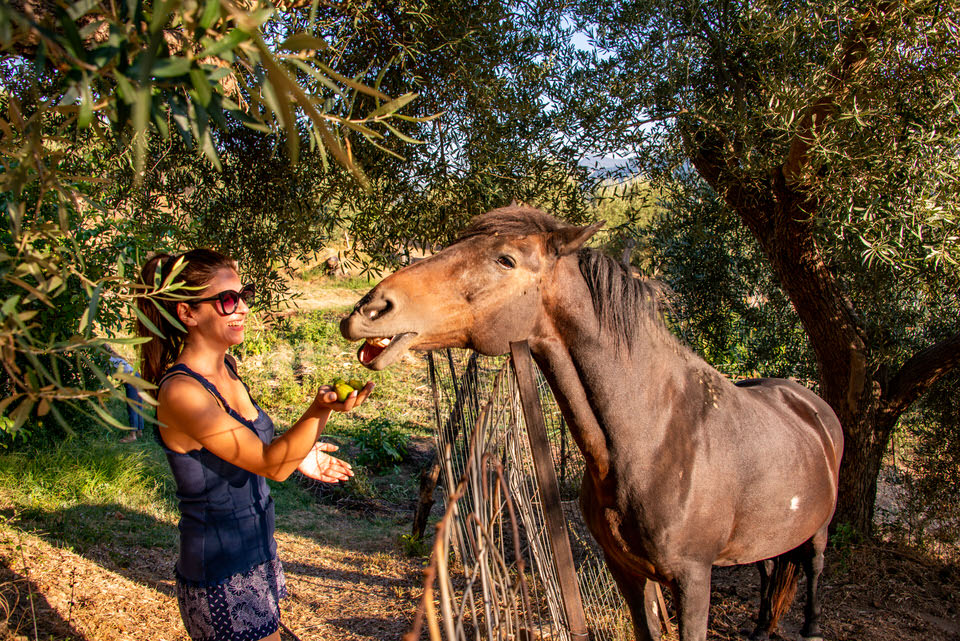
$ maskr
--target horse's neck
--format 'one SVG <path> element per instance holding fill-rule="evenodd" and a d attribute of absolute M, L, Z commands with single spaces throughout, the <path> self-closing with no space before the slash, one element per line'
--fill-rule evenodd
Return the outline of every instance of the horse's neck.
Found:
<path fill-rule="evenodd" d="M 584 282 L 570 274 L 562 290 L 554 293 L 548 304 L 551 316 L 544 333 L 530 343 L 536 359 L 543 370 L 561 409 L 596 481 L 601 485 L 609 471 L 611 458 L 619 451 L 629 451 L 635 462 L 655 454 L 657 447 L 666 437 L 681 438 L 669 416 L 678 403 L 709 402 L 714 389 L 725 383 L 720 375 L 673 337 L 657 318 L 637 319 L 648 325 L 632 347 L 620 343 L 610 332 L 602 331 Z"/>

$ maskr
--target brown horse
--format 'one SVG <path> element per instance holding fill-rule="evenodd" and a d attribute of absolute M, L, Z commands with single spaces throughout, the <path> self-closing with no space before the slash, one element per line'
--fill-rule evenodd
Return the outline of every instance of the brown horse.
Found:
<path fill-rule="evenodd" d="M 631 277 L 614 261 L 582 246 L 601 225 L 575 228 L 531 208 L 512 206 L 476 217 L 457 242 L 430 258 L 392 274 L 362 298 L 340 328 L 349 340 L 367 339 L 358 352 L 359 361 L 373 370 L 384 369 L 409 349 L 470 348 L 489 356 L 508 353 L 510 341 L 527 340 L 588 463 L 580 494 L 583 513 L 630 608 L 637 640 L 659 639 L 660 632 L 651 580 L 669 586 L 677 602 L 681 641 L 706 640 L 712 566 L 758 562 L 761 575 L 761 607 L 754 638 L 767 638 L 792 600 L 801 565 L 808 579 L 803 637 L 818 638 L 820 610 L 817 593 L 829 523 L 834 512 L 843 437 L 837 417 L 825 401 L 789 379 L 756 379 L 734 385 L 671 335 L 658 312 L 656 287 Z"/>

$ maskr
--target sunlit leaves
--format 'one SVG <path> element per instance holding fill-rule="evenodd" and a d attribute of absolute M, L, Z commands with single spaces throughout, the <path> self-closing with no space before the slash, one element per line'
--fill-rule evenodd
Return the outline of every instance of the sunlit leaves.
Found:
<path fill-rule="evenodd" d="M 300 135 L 298 118 L 305 114 L 314 131 L 307 136 L 322 140 L 324 149 L 362 181 L 363 176 L 338 129 L 355 123 L 368 129 L 394 114 L 395 108 L 373 117 L 356 119 L 348 112 L 334 113 L 320 107 L 325 98 L 305 93 L 298 79 L 283 69 L 280 57 L 264 42 L 260 31 L 276 11 L 267 5 L 246 12 L 226 0 L 202 2 L 172 0 L 139 6 L 147 21 L 135 22 L 125 7 L 81 0 L 57 16 L 40 15 L 36 20 L 11 8 L 0 15 L 0 23 L 12 34 L 5 46 L 14 51 L 47 52 L 46 65 L 75 68 L 79 73 L 69 74 L 68 99 L 79 101 L 78 126 L 88 127 L 94 116 L 94 104 L 118 129 L 131 125 L 137 133 L 154 123 L 162 137 L 167 135 L 166 120 L 178 118 L 177 128 L 188 144 L 196 144 L 212 163 L 219 164 L 214 132 L 227 127 L 227 115 L 260 130 L 284 131 L 294 162 L 297 158 Z M 389 104 L 391 98 L 355 79 L 340 75 L 315 54 L 327 47 L 322 39 L 303 31 L 289 35 L 280 46 L 296 53 L 300 67 L 328 79 L 325 88 L 347 99 L 354 92 L 367 93 Z M 134 134 L 135 165 L 142 171 L 147 137 Z M 113 104 L 118 97 L 122 106 Z"/>

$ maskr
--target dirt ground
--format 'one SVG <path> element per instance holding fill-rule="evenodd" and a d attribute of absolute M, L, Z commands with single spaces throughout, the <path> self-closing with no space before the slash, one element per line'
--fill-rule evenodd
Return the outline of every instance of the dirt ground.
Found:
<path fill-rule="evenodd" d="M 21 534 L 6 527 L 0 537 L 0 622 L 8 620 L 0 636 L 3 641 L 68 640 L 113 641 L 128 640 L 187 641 L 176 605 L 172 572 L 176 549 L 143 548 L 116 550 L 97 545 L 82 555 L 52 545 L 40 536 Z M 290 532 L 312 518 L 310 514 L 302 513 L 278 521 L 277 542 L 287 578 L 289 595 L 281 604 L 283 622 L 302 640 L 339 639 L 354 641 L 398 639 L 407 629 L 420 592 L 421 562 L 405 557 L 396 550 L 372 550 L 366 546 L 332 545 L 321 537 L 297 535 Z M 347 512 L 334 514 L 344 530 L 363 527 L 363 515 Z"/>
<path fill-rule="evenodd" d="M 27 534 L 5 525 L 0 532 L 0 623 L 0 641 L 78 640 L 101 641 L 141 640 L 186 641 L 173 593 L 172 567 L 176 549 L 98 545 L 81 554 L 52 544 L 40 534 Z M 409 628 L 422 588 L 423 560 L 406 557 L 390 541 L 409 530 L 410 507 L 380 503 L 346 509 L 318 504 L 317 512 L 301 511 L 279 517 L 277 539 L 288 582 L 289 597 L 282 602 L 283 621 L 296 636 L 285 633 L 282 639 L 367 641 L 399 639 Z M 960 569 L 924 557 L 912 550 L 887 545 L 866 544 L 828 552 L 828 565 L 822 586 L 824 639 L 835 641 L 955 641 L 960 639 Z M 757 610 L 758 577 L 753 567 L 715 569 L 711 609 L 710 640 L 747 639 Z M 802 617 L 801 596 L 780 626 L 783 639 L 798 639 Z M 394 531 L 378 540 L 358 536 L 369 526 L 370 511 L 389 522 Z"/>
<path fill-rule="evenodd" d="M 914 552 L 891 545 L 865 544 L 841 550 L 827 549 L 827 565 L 821 585 L 823 638 L 830 641 L 960 641 L 960 569 L 924 557 Z M 710 639 L 746 639 L 752 629 L 759 600 L 759 578 L 755 568 L 748 566 L 715 569 L 713 578 Z M 798 639 L 803 617 L 803 578 L 793 606 L 779 626 L 783 639 Z"/>

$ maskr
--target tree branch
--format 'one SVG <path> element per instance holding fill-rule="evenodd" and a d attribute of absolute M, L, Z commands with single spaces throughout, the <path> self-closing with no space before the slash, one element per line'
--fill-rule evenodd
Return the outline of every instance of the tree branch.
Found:
<path fill-rule="evenodd" d="M 793 187 L 801 183 L 809 167 L 810 151 L 816 140 L 818 131 L 828 119 L 835 115 L 838 105 L 851 90 L 851 82 L 866 66 L 869 60 L 870 47 L 881 31 L 881 20 L 895 9 L 897 2 L 885 2 L 874 12 L 867 10 L 862 20 L 851 28 L 845 37 L 841 53 L 828 73 L 829 79 L 823 95 L 808 107 L 798 126 L 782 170 L 787 185 Z"/>
<path fill-rule="evenodd" d="M 912 403 L 923 394 L 942 377 L 960 365 L 960 332 L 916 354 L 908 360 L 903 365 L 889 382 L 886 391 L 884 413 L 889 415 L 898 416 Z"/>

